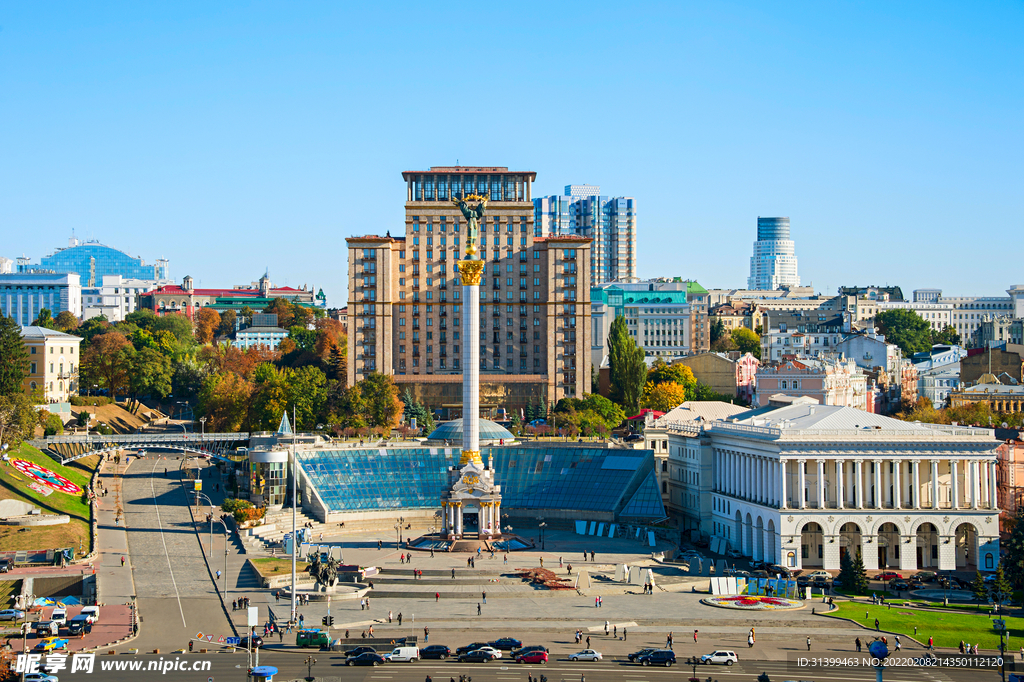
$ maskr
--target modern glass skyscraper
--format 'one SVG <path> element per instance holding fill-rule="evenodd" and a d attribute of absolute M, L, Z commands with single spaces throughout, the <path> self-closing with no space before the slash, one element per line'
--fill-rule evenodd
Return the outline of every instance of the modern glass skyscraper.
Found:
<path fill-rule="evenodd" d="M 593 239 L 591 254 L 592 279 L 596 283 L 631 281 L 636 278 L 636 200 L 631 197 L 610 197 L 601 195 L 599 185 L 566 185 L 563 195 L 534 198 L 534 232 L 536 237 L 576 235 Z"/>
<path fill-rule="evenodd" d="M 143 259 L 133 257 L 119 250 L 106 246 L 94 241 L 82 242 L 72 236 L 67 247 L 58 249 L 50 255 L 42 258 L 36 269 L 42 269 L 64 274 L 78 274 L 82 287 L 96 287 L 102 284 L 104 275 L 119 275 L 126 279 L 150 280 L 158 282 L 169 281 L 169 261 L 160 258 L 153 264 L 147 265 Z M 19 262 L 19 272 L 26 272 L 34 267 Z"/>
<path fill-rule="evenodd" d="M 790 238 L 790 219 L 786 217 L 758 217 L 757 237 L 750 262 L 750 275 L 748 279 L 748 289 L 757 290 L 775 290 L 788 286 L 800 286 L 794 242 Z"/>

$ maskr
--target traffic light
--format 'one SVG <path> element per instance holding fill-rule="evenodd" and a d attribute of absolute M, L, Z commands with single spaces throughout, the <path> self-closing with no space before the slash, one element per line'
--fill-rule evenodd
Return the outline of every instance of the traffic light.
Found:
<path fill-rule="evenodd" d="M 322 619 L 322 623 L 324 626 L 328 626 L 329 625 L 327 616 L 324 616 Z"/>
<path fill-rule="evenodd" d="M 328 627 L 329 626 L 333 626 L 334 620 L 333 616 L 327 616 L 326 618 Z"/>

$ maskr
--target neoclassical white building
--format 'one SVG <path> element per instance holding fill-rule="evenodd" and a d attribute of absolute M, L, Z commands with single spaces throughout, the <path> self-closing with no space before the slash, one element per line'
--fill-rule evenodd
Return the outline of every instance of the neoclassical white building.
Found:
<path fill-rule="evenodd" d="M 994 570 L 999 559 L 996 466 L 996 442 L 992 430 L 909 423 L 847 407 L 819 405 L 809 398 L 800 398 L 794 405 L 766 407 L 702 426 L 669 427 L 669 465 L 690 468 L 699 460 L 701 469 L 692 494 L 708 497 L 710 519 L 701 519 L 702 533 L 723 538 L 746 556 L 799 569 L 814 567 L 838 570 L 843 553 L 861 551 L 866 569 L 965 569 Z"/>

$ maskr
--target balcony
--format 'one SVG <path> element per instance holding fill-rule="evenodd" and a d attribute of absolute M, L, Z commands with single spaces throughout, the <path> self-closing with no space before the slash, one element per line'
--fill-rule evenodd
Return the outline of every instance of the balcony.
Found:
<path fill-rule="evenodd" d="M 439 313 L 440 317 L 443 317 L 441 318 L 447 317 L 447 310 L 444 308 L 442 308 Z"/>

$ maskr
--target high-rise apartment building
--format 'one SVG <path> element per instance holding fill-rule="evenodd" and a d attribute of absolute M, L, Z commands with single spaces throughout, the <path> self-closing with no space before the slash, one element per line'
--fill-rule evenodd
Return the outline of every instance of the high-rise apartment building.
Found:
<path fill-rule="evenodd" d="M 590 347 L 590 239 L 572 235 L 535 236 L 531 185 L 536 173 L 510 171 L 504 167 L 455 166 L 403 172 L 406 188 L 404 236 L 365 236 L 348 238 L 349 274 L 349 351 L 348 380 L 351 385 L 375 371 L 394 375 L 396 382 L 430 407 L 461 409 L 462 344 L 480 343 L 481 406 L 518 409 L 534 403 L 554 404 L 559 398 L 590 392 L 591 371 L 585 351 Z M 480 331 L 477 340 L 461 336 L 461 284 L 456 262 L 464 257 L 467 221 L 450 199 L 474 194 L 490 196 L 480 227 L 478 252 L 486 267 L 480 285 Z"/>
<path fill-rule="evenodd" d="M 786 217 L 758 217 L 757 230 L 757 240 L 754 244 L 753 255 L 750 261 L 750 275 L 748 279 L 748 288 L 756 290 L 775 290 L 784 287 L 793 287 L 800 286 L 794 242 L 790 239 L 790 219 Z"/>
<path fill-rule="evenodd" d="M 62 312 L 69 311 L 77 317 L 82 316 L 82 290 L 77 274 L 57 274 L 41 272 L 21 272 L 0 275 L 0 314 L 11 318 L 23 327 L 31 325 L 38 317 L 42 309 L 48 309 L 54 319 Z"/>
<path fill-rule="evenodd" d="M 574 235 L 592 238 L 591 261 L 592 280 L 596 283 L 635 281 L 636 277 L 636 200 L 631 197 L 610 197 L 601 195 L 599 185 L 566 185 L 563 194 L 533 199 L 535 236 Z"/>

